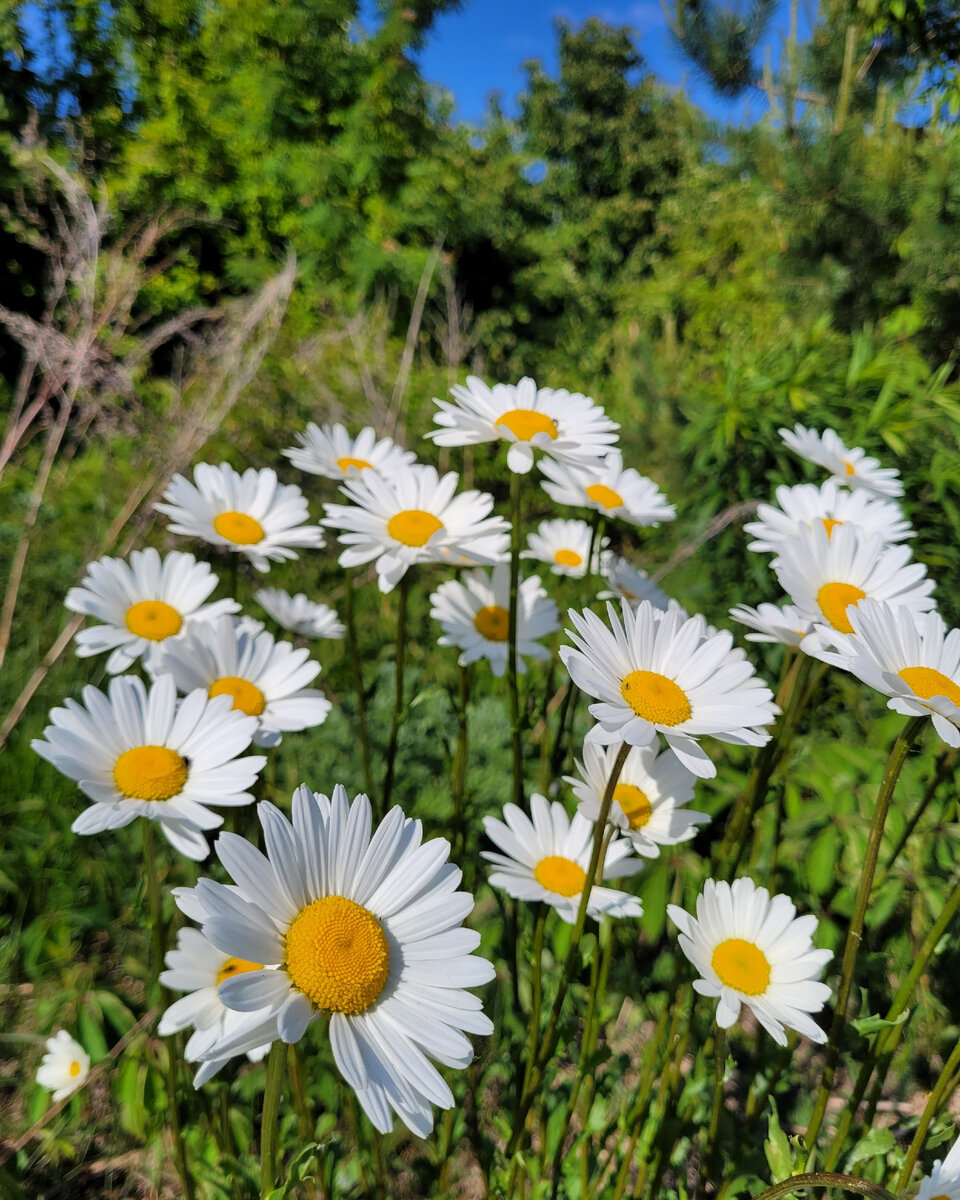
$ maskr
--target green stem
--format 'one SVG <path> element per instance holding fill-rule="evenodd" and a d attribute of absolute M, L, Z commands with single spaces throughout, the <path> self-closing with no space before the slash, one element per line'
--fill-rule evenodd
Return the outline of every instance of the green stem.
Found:
<path fill-rule="evenodd" d="M 451 790 L 453 807 L 452 850 L 452 860 L 457 862 L 461 861 L 466 831 L 466 774 L 468 758 L 468 712 L 470 689 L 470 666 L 459 665 L 458 715 L 458 726 L 457 743 L 453 761 Z M 465 889 L 470 891 L 469 880 L 465 880 Z"/>
<path fill-rule="evenodd" d="M 802 1189 L 821 1187 L 836 1188 L 866 1196 L 873 1200 L 898 1200 L 881 1186 L 863 1179 L 843 1174 L 824 1172 L 812 1172 L 797 1175 L 775 1185 L 756 1195 L 752 1200 L 776 1200 Z"/>
<path fill-rule="evenodd" d="M 550 778 L 555 779 L 559 776 L 566 758 L 570 738 L 574 722 L 577 697 L 581 694 L 571 678 L 570 680 L 558 714 L 557 730 L 550 757 Z"/>
<path fill-rule="evenodd" d="M 408 568 L 399 583 L 399 589 L 396 644 L 395 651 L 395 689 L 394 706 L 387 752 L 387 759 L 382 798 L 382 813 L 389 811 L 392 794 L 400 726 L 402 721 L 403 711 L 407 624 L 407 605 L 411 572 L 412 568 Z"/>
<path fill-rule="evenodd" d="M 893 866 L 935 795 L 938 789 L 952 769 L 957 753 L 955 749 L 945 749 L 940 755 L 935 773 L 920 802 L 910 817 L 893 850 L 890 854 L 877 881 L 877 887 L 881 884 L 889 871 Z"/>
<path fill-rule="evenodd" d="M 586 568 L 588 577 L 591 574 L 599 574 L 599 549 L 602 544 L 602 540 L 605 521 L 603 514 L 598 509 L 594 518 Z"/>
<path fill-rule="evenodd" d="M 276 1186 L 276 1177 L 280 1103 L 283 1080 L 286 1045 L 280 1039 L 272 1044 L 267 1062 L 267 1073 L 261 1121 L 261 1174 L 260 1197 L 264 1200 Z"/>
<path fill-rule="evenodd" d="M 508 617 L 509 629 L 507 670 L 511 720 L 513 776 L 513 802 L 521 809 L 525 808 L 524 799 L 522 731 L 517 659 L 519 578 L 520 568 L 521 500 L 521 476 L 513 471 L 510 485 L 511 533 L 510 587 Z"/>
<path fill-rule="evenodd" d="M 297 1114 L 299 1135 L 305 1141 L 312 1138 L 314 1130 L 314 1122 L 305 1083 L 301 1047 L 301 1042 L 288 1045 L 287 1063 L 294 1106 Z"/>
<path fill-rule="evenodd" d="M 843 954 L 840 982 L 826 1053 L 824 1067 L 812 1117 L 804 1138 L 808 1154 L 806 1166 L 811 1167 L 815 1156 L 817 1138 L 825 1113 L 839 1060 L 842 1036 L 846 1025 L 846 1011 L 853 983 L 855 966 L 881 844 L 885 822 L 897 781 L 908 752 L 918 737 L 927 718 L 916 717 L 910 719 L 897 736 L 889 755 L 878 794 L 865 857 Z"/>
<path fill-rule="evenodd" d="M 901 1194 L 908 1184 L 929 1128 L 952 1084 L 955 1075 L 960 1065 L 960 1041 L 958 1041 L 942 1070 L 925 1106 L 896 1184 L 896 1191 Z"/>
<path fill-rule="evenodd" d="M 369 798 L 373 800 L 375 793 L 367 728 L 366 701 L 362 665 L 359 651 L 354 606 L 354 587 L 349 567 L 345 572 L 345 610 L 348 653 L 350 657 L 357 705 L 357 730 L 360 742 L 365 790 Z"/>
<path fill-rule="evenodd" d="M 704 1169 L 699 1176 L 696 1195 L 700 1195 L 707 1180 L 713 1178 L 715 1171 L 718 1146 L 718 1134 L 724 1094 L 727 1040 L 726 1031 L 718 1026 L 714 1038 L 714 1055 L 715 1077 L 714 1090 L 703 1156 Z"/>

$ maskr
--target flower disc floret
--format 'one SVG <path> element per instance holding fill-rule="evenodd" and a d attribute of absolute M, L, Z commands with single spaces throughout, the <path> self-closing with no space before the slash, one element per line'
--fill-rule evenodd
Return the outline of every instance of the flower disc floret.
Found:
<path fill-rule="evenodd" d="M 122 753 L 113 767 L 113 776 L 117 787 L 124 796 L 133 799 L 152 801 L 165 801 L 181 793 L 189 775 L 188 764 L 182 756 L 165 746 L 146 745 L 133 748 Z"/>
<path fill-rule="evenodd" d="M 741 938 L 728 938 L 716 946 L 711 957 L 711 964 L 722 984 L 749 996 L 760 995 L 766 991 L 770 981 L 770 965 L 763 951 L 751 941 Z"/>
<path fill-rule="evenodd" d="M 539 861 L 534 870 L 534 878 L 547 891 L 566 897 L 579 896 L 583 889 L 586 878 L 586 872 L 577 862 L 562 856 L 550 855 Z"/>
<path fill-rule="evenodd" d="M 247 680 L 236 676 L 225 676 L 217 679 L 209 686 L 208 693 L 211 697 L 222 695 L 230 695 L 233 701 L 233 708 L 251 716 L 261 716 L 267 703 L 262 691 Z"/>
<path fill-rule="evenodd" d="M 245 513 L 231 510 L 218 514 L 213 521 L 213 527 L 218 535 L 227 541 L 239 545 L 252 545 L 262 542 L 264 537 L 264 529 L 257 520 Z"/>
<path fill-rule="evenodd" d="M 544 414 L 531 409 L 522 409 L 518 408 L 505 413 L 496 420 L 495 426 L 507 428 L 518 441 L 530 442 L 537 434 L 542 434 L 555 441 L 558 435 L 557 423 Z"/>
<path fill-rule="evenodd" d="M 356 1015 L 366 1010 L 380 996 L 388 976 L 390 959 L 388 942 L 378 921 L 366 908 L 342 896 L 334 895 L 315 900 L 300 911 L 288 929 L 285 942 L 286 958 L 285 967 L 294 986 L 305 993 L 320 1010 Z"/>
<path fill-rule="evenodd" d="M 175 608 L 163 601 L 139 601 L 129 607 L 124 616 L 124 621 L 127 628 L 134 636 L 154 641 L 161 641 L 179 633 L 183 625 L 183 619 Z"/>
<path fill-rule="evenodd" d="M 676 726 L 690 718 L 692 710 L 685 692 L 673 680 L 658 672 L 637 669 L 625 676 L 621 684 L 621 693 L 636 715 L 649 722 L 669 726 Z"/>
<path fill-rule="evenodd" d="M 441 520 L 432 513 L 416 509 L 402 511 L 390 518 L 387 524 L 387 533 L 393 538 L 407 547 L 422 547 L 438 532 L 444 528 Z"/>

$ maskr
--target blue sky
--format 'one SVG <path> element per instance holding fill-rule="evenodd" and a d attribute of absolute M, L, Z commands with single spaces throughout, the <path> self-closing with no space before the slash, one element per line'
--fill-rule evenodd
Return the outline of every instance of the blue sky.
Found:
<path fill-rule="evenodd" d="M 611 24 L 629 26 L 649 69 L 667 85 L 681 89 L 712 117 L 735 123 L 752 123 L 766 112 L 766 99 L 759 93 L 732 101 L 717 96 L 683 56 L 672 39 L 659 0 L 609 0 L 596 3 L 571 0 L 464 0 L 461 10 L 440 16 L 420 57 L 425 78 L 446 88 L 456 100 L 455 118 L 477 124 L 482 118 L 490 91 L 499 91 L 508 114 L 516 111 L 515 98 L 524 86 L 523 61 L 539 57 L 551 74 L 556 68 L 554 20 L 560 18 L 577 27 L 589 16 L 596 16 Z M 788 7 L 784 3 L 773 19 L 759 57 L 769 45 L 774 64 L 778 62 L 787 31 Z M 809 33 L 815 13 L 814 0 L 800 0 L 799 29 L 801 41 Z"/>

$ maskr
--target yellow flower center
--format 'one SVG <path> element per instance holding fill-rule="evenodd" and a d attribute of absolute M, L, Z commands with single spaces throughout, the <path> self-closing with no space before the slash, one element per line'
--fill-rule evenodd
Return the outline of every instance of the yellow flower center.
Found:
<path fill-rule="evenodd" d="M 556 440 L 558 433 L 556 423 L 543 413 L 530 409 L 515 409 L 505 413 L 496 421 L 494 425 L 506 427 L 519 441 L 530 441 L 536 434 L 545 434 L 552 440 Z"/>
<path fill-rule="evenodd" d="M 827 534 L 828 538 L 832 535 L 833 528 L 843 523 L 842 521 L 831 518 L 822 518 L 822 522 Z"/>
<path fill-rule="evenodd" d="M 69 1073 L 71 1077 L 76 1078 L 80 1073 L 82 1068 L 79 1061 L 72 1061 L 69 1068 Z"/>
<path fill-rule="evenodd" d="M 349 468 L 354 468 L 359 471 L 372 467 L 371 463 L 365 460 L 358 458 L 349 456 L 345 456 L 337 459 L 337 466 L 342 472 L 346 473 Z"/>
<path fill-rule="evenodd" d="M 613 800 L 617 803 L 627 818 L 631 829 L 641 828 L 648 822 L 652 812 L 652 805 L 643 791 L 635 785 L 629 784 L 618 784 L 614 791 Z"/>
<path fill-rule="evenodd" d="M 216 986 L 218 987 L 224 980 L 240 974 L 262 969 L 262 964 L 235 957 L 229 957 L 223 963 L 217 975 Z"/>
<path fill-rule="evenodd" d="M 714 970 L 723 984 L 747 995 L 759 995 L 765 992 L 770 982 L 770 965 L 764 953 L 752 942 L 739 938 L 730 938 L 718 944 L 714 950 L 711 961 Z"/>
<path fill-rule="evenodd" d="M 897 673 L 917 696 L 925 700 L 939 695 L 946 697 L 956 705 L 960 705 L 960 686 L 944 674 L 934 668 L 924 667 L 908 667 Z"/>
<path fill-rule="evenodd" d="M 389 949 L 386 937 L 376 917 L 364 907 L 342 896 L 334 895 L 321 898 L 304 907 L 290 925 L 286 937 L 286 969 L 293 985 L 305 994 L 321 1010 L 356 1015 L 366 1010 L 379 996 L 386 982 L 389 968 Z"/>
<path fill-rule="evenodd" d="M 113 769 L 113 775 L 116 786 L 124 796 L 133 799 L 153 801 L 164 801 L 180 793 L 188 777 L 188 762 L 171 748 L 157 745 L 145 745 L 125 751 L 117 760 Z"/>
<path fill-rule="evenodd" d="M 241 711 L 249 716 L 258 716 L 262 714 L 266 703 L 264 695 L 261 690 L 247 680 L 237 677 L 220 677 L 209 687 L 209 694 L 211 698 L 222 695 L 229 695 L 233 697 L 233 708 Z"/>
<path fill-rule="evenodd" d="M 850 605 L 856 606 L 861 599 L 865 598 L 866 593 L 855 585 L 841 582 L 830 582 L 822 586 L 817 593 L 817 602 L 826 620 L 838 631 L 849 634 L 853 632 L 852 626 L 847 616 L 847 610 Z"/>
<path fill-rule="evenodd" d="M 249 545 L 256 544 L 262 541 L 264 537 L 264 530 L 257 520 L 244 513 L 231 510 L 220 514 L 214 519 L 213 524 L 215 530 L 219 535 L 227 540 L 239 545 Z"/>
<path fill-rule="evenodd" d="M 482 637 L 490 641 L 501 642 L 507 641 L 509 636 L 509 614 L 507 609 L 497 605 L 488 605 L 480 609 L 476 614 L 474 620 L 475 627 Z"/>
<path fill-rule="evenodd" d="M 851 476 L 855 474 L 855 467 L 850 462 L 846 460 L 842 460 L 845 470 L 846 476 Z"/>
<path fill-rule="evenodd" d="M 182 617 L 173 607 L 165 602 L 148 600 L 133 604 L 126 612 L 125 621 L 128 630 L 136 636 L 155 641 L 160 641 L 177 634 L 182 626 Z"/>
<path fill-rule="evenodd" d="M 614 490 L 602 484 L 592 484 L 585 489 L 588 497 L 593 501 L 608 509 L 616 508 L 623 505 L 623 498 Z"/>
<path fill-rule="evenodd" d="M 675 726 L 689 719 L 692 711 L 687 695 L 674 681 L 659 673 L 645 670 L 637 670 L 627 675 L 621 683 L 621 694 L 637 716 L 652 723 L 670 726 Z"/>
<path fill-rule="evenodd" d="M 582 893 L 586 878 L 585 872 L 579 864 L 572 860 L 561 856 L 548 856 L 539 861 L 535 869 L 534 876 L 537 882 L 548 891 L 567 897 L 571 897 Z"/>
<path fill-rule="evenodd" d="M 572 567 L 577 567 L 581 565 L 583 561 L 582 555 L 575 551 L 570 549 L 558 549 L 553 556 L 557 564 Z"/>
<path fill-rule="evenodd" d="M 433 513 L 422 510 L 413 509 L 399 512 L 388 521 L 387 530 L 389 536 L 407 546 L 418 547 L 425 545 L 436 532 L 444 527 L 442 523 Z"/>

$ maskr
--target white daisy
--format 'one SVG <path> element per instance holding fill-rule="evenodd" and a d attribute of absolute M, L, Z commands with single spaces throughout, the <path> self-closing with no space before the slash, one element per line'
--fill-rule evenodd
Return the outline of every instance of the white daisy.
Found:
<path fill-rule="evenodd" d="M 388 476 L 397 465 L 408 464 L 415 462 L 415 454 L 398 446 L 388 437 L 378 439 L 375 431 L 370 427 L 365 427 L 353 438 L 341 423 L 318 425 L 312 422 L 307 425 L 305 433 L 295 435 L 301 446 L 281 451 L 292 464 L 305 472 L 332 479 L 341 480 L 368 470 Z"/>
<path fill-rule="evenodd" d="M 508 550 L 508 525 L 500 516 L 489 516 L 493 506 L 493 496 L 473 490 L 454 495 L 459 476 L 452 472 L 439 477 L 434 467 L 417 465 L 395 469 L 389 481 L 368 473 L 344 482 L 341 489 L 352 502 L 348 505 L 326 503 L 324 525 L 339 530 L 339 542 L 346 547 L 338 560 L 345 567 L 361 565 L 375 559 L 380 591 L 390 592 L 410 566 L 423 561 L 444 562 L 450 565 L 493 565 L 503 560 Z"/>
<path fill-rule="evenodd" d="M 693 798 L 696 779 L 669 749 L 659 753 L 656 745 L 633 747 L 626 757 L 613 796 L 609 817 L 632 843 L 635 853 L 648 858 L 657 858 L 660 846 L 678 844 L 694 838 L 698 826 L 710 822 L 709 815 L 682 807 Z M 598 819 L 605 790 L 619 752 L 619 746 L 611 745 L 605 749 L 590 741 L 584 741 L 583 760 L 575 763 L 580 778 L 565 776 L 564 781 L 570 784 L 579 802 L 578 812 L 593 823 Z"/>
<path fill-rule="evenodd" d="M 569 634 L 575 646 L 561 648 L 560 656 L 577 687 L 600 701 L 589 708 L 598 723 L 587 736 L 592 742 L 648 745 L 660 731 L 685 767 L 698 777 L 713 777 L 717 770 L 696 739 L 706 734 L 734 744 L 761 746 L 770 739 L 765 729 L 778 713 L 770 690 L 757 677 L 751 664 L 732 648 L 732 635 L 727 631 L 708 634 L 703 616 L 688 617 L 677 607 L 663 614 L 645 600 L 634 608 L 621 601 L 622 621 L 611 603 L 606 603 L 609 627 L 592 611 L 568 613 L 577 632 Z"/>
<path fill-rule="evenodd" d="M 461 581 L 446 581 L 430 596 L 430 615 L 443 625 L 444 633 L 437 641 L 440 646 L 455 646 L 461 649 L 459 665 L 466 665 L 486 657 L 495 676 L 503 676 L 508 665 L 510 578 L 509 566 L 501 563 L 490 572 L 478 569 L 464 573 Z M 522 674 L 527 670 L 522 656 L 543 660 L 550 659 L 550 650 L 536 641 L 560 629 L 556 603 L 548 597 L 536 575 L 520 581 L 517 600 L 517 671 Z"/>
<path fill-rule="evenodd" d="M 590 524 L 582 520 L 553 519 L 540 522 L 536 531 L 528 534 L 527 549 L 523 551 L 521 557 L 534 559 L 550 564 L 552 573 L 577 578 L 584 577 L 587 573 L 593 529 Z M 591 571 L 596 574 L 599 570 L 600 552 L 608 543 L 605 537 L 600 548 L 595 546 Z"/>
<path fill-rule="evenodd" d="M 829 480 L 819 486 L 811 484 L 777 487 L 776 495 L 779 507 L 761 503 L 757 510 L 758 521 L 746 523 L 743 529 L 755 539 L 747 545 L 751 551 L 779 551 L 783 543 L 796 538 L 798 524 L 808 527 L 820 521 L 829 535 L 836 526 L 847 523 L 856 525 L 866 534 L 876 534 L 886 543 L 895 543 L 914 537 L 914 532 L 896 502 L 873 497 L 866 491 L 850 492 Z"/>
<path fill-rule="evenodd" d="M 556 503 L 590 508 L 609 517 L 616 517 L 638 526 L 656 525 L 675 518 L 675 509 L 661 492 L 654 481 L 641 475 L 633 468 L 624 469 L 621 451 L 615 450 L 608 453 L 601 459 L 574 466 L 544 458 L 537 464 L 547 479 L 541 485 Z"/>
<path fill-rule="evenodd" d="M 281 589 L 259 589 L 253 597 L 277 623 L 289 631 L 311 639 L 326 638 L 333 639 L 343 638 L 346 630 L 334 609 L 325 604 L 312 601 L 303 593 L 292 595 Z"/>
<path fill-rule="evenodd" d="M 268 1015 L 269 1009 L 256 1013 L 242 1014 L 226 1007 L 219 998 L 219 987 L 224 980 L 246 972 L 263 969 L 261 964 L 225 955 L 196 929 L 187 927 L 179 929 L 177 947 L 165 955 L 166 970 L 159 975 L 159 982 L 168 989 L 188 993 L 169 1006 L 159 1019 L 158 1032 L 163 1037 L 190 1027 L 194 1030 L 183 1049 L 187 1061 L 196 1062 L 206 1050 L 216 1042 L 258 1023 Z M 204 1061 L 193 1080 L 197 1088 L 214 1076 L 229 1059 L 223 1058 Z M 270 1041 L 246 1051 L 251 1062 L 260 1061 L 270 1049 Z"/>
<path fill-rule="evenodd" d="M 462 872 L 446 861 L 450 845 L 442 838 L 422 843 L 422 825 L 393 807 L 371 837 L 371 808 L 363 794 L 350 803 L 339 785 L 330 799 L 300 786 L 293 797 L 292 825 L 271 803 L 258 805 L 267 855 L 236 835 L 222 834 L 215 845 L 219 858 L 237 884 L 233 889 L 203 878 L 195 891 L 207 913 L 202 933 L 225 954 L 266 965 L 221 982 L 219 996 L 227 1006 L 245 1012 L 269 1008 L 272 1031 L 264 1038 L 265 1025 L 227 1037 L 208 1048 L 203 1057 L 215 1059 L 249 1050 L 256 1039 L 298 1042 L 310 1022 L 327 1013 L 333 1058 L 375 1127 L 384 1133 L 391 1129 L 391 1108 L 417 1136 L 427 1136 L 433 1125 L 432 1103 L 448 1109 L 455 1102 L 449 1088 L 427 1057 L 461 1069 L 473 1059 L 473 1049 L 463 1031 L 487 1035 L 493 1028 L 478 999 L 465 990 L 493 979 L 493 965 L 473 955 L 481 936 L 460 926 L 473 907 L 472 896 L 456 891 Z"/>
<path fill-rule="evenodd" d="M 275 470 L 247 468 L 241 475 L 225 462 L 218 466 L 202 463 L 194 467 L 194 484 L 179 474 L 174 477 L 164 494 L 165 503 L 157 503 L 156 509 L 172 518 L 171 532 L 201 538 L 211 544 L 227 548 L 246 555 L 259 572 L 268 572 L 270 563 L 298 558 L 292 547 L 318 549 L 325 545 L 320 527 L 304 525 L 309 516 L 306 501 L 299 487 L 279 484 Z"/>
<path fill-rule="evenodd" d="M 785 444 L 802 458 L 826 469 L 837 482 L 853 489 L 860 488 L 881 496 L 898 497 L 904 493 L 897 469 L 881 467 L 878 460 L 868 456 L 861 447 L 848 449 L 833 429 L 826 429 L 821 433 L 798 423 L 792 431 L 782 427 L 779 431 Z"/>
<path fill-rule="evenodd" d="M 505 805 L 503 811 L 505 822 L 491 816 L 483 817 L 484 829 L 489 839 L 505 853 L 482 851 L 482 857 L 498 868 L 489 875 L 490 886 L 503 888 L 511 897 L 530 902 L 543 901 L 553 907 L 564 921 L 571 924 L 575 922 L 591 859 L 595 822 L 577 813 L 571 819 L 560 802 L 550 802 L 535 792 L 530 798 L 531 818 L 511 802 Z M 639 917 L 644 913 L 639 899 L 616 889 L 595 884 L 590 893 L 587 910 L 589 916 Z M 630 841 L 614 835 L 607 848 L 602 877 L 631 876 L 643 868 L 642 861 L 633 857 Z"/>
<path fill-rule="evenodd" d="M 64 708 L 53 708 L 43 739 L 32 740 L 32 748 L 78 785 L 95 802 L 75 819 L 70 829 L 77 834 L 91 834 L 128 825 L 138 816 L 157 820 L 171 845 L 189 858 L 202 859 L 209 851 L 203 831 L 219 826 L 223 819 L 204 806 L 243 806 L 254 800 L 247 790 L 266 761 L 262 756 L 237 757 L 249 746 L 257 727 L 256 719 L 233 711 L 230 697 L 209 698 L 204 690 L 196 690 L 178 702 L 173 677 L 164 674 L 148 690 L 139 678 L 128 676 L 111 679 L 107 696 L 92 686 L 83 688 L 83 706 L 68 698 Z"/>
<path fill-rule="evenodd" d="M 931 1173 L 922 1179 L 915 1200 L 960 1200 L 960 1138 L 952 1146 L 944 1160 L 935 1160 Z"/>
<path fill-rule="evenodd" d="M 128 669 L 141 655 L 149 662 L 158 647 L 185 634 L 192 624 L 239 611 L 239 605 L 232 599 L 203 604 L 219 582 L 208 565 L 183 552 L 173 552 L 162 558 L 154 548 L 132 552 L 129 563 L 119 558 L 105 557 L 89 564 L 81 586 L 69 589 L 64 604 L 69 610 L 99 619 L 105 623 L 83 629 L 76 636 L 78 657 L 87 657 L 111 650 L 105 670 L 116 675 Z"/>
<path fill-rule="evenodd" d="M 736 1022 L 744 1003 L 779 1045 L 787 1045 L 785 1026 L 820 1044 L 828 1038 L 808 1014 L 820 1012 L 831 995 L 830 988 L 816 980 L 833 952 L 814 948 L 811 939 L 818 923 L 813 914 L 797 918 L 794 903 L 785 895 L 773 896 L 746 877 L 731 884 L 707 880 L 696 902 L 696 918 L 677 906 L 667 905 L 667 913 L 680 931 L 680 947 L 701 976 L 692 986 L 701 996 L 718 997 L 717 1024 L 726 1030 Z"/>
<path fill-rule="evenodd" d="M 562 389 L 538 388 L 531 378 L 525 377 L 516 385 L 496 384 L 491 388 L 477 377 L 467 377 L 466 384 L 452 387 L 453 402 L 434 399 L 440 410 L 433 419 L 441 428 L 426 434 L 441 446 L 472 445 L 502 439 L 510 443 L 507 456 L 508 468 L 515 473 L 528 473 L 533 464 L 535 448 L 557 460 L 575 464 L 599 457 L 617 442 L 617 426 L 590 397 Z"/>
<path fill-rule="evenodd" d="M 331 709 L 331 703 L 321 692 L 307 686 L 321 670 L 320 664 L 309 658 L 309 651 L 286 642 L 277 642 L 269 632 L 247 633 L 231 617 L 222 617 L 185 637 L 162 652 L 157 660 L 155 673 L 172 675 L 181 693 L 203 688 L 209 696 L 230 695 L 234 709 L 257 719 L 258 725 L 253 741 L 257 746 L 274 747 L 281 743 L 283 733 L 299 731 L 322 724 Z"/>
<path fill-rule="evenodd" d="M 737 605 L 730 609 L 729 617 L 755 631 L 744 635 L 748 641 L 775 643 L 796 647 L 813 628 L 813 620 L 802 615 L 796 607 L 791 605 L 776 606 L 770 603 L 762 603 L 755 608 L 745 605 Z"/>
<path fill-rule="evenodd" d="M 854 525 L 836 526 L 829 535 L 821 523 L 810 528 L 798 527 L 797 538 L 781 545 L 780 554 L 771 564 L 781 585 L 803 617 L 815 623 L 824 622 L 836 632 L 851 633 L 849 610 L 866 597 L 904 606 L 917 615 L 934 608 L 933 581 L 927 578 L 924 564 L 910 562 L 911 554 L 907 546 L 886 547 L 877 535 L 866 536 Z M 805 640 L 803 650 L 814 654 L 814 646 Z"/>
<path fill-rule="evenodd" d="M 46 1050 L 36 1074 L 36 1082 L 45 1089 L 53 1092 L 53 1101 L 58 1102 L 71 1094 L 85 1083 L 90 1070 L 90 1058 L 81 1045 L 63 1029 L 45 1042 Z"/>
<path fill-rule="evenodd" d="M 649 600 L 655 608 L 666 611 L 671 602 L 670 597 L 641 569 L 636 567 L 626 558 L 616 555 L 609 551 L 604 551 L 601 555 L 601 573 L 611 590 L 598 593 L 598 599 L 625 599 L 634 605 L 642 600 Z"/>
<path fill-rule="evenodd" d="M 821 654 L 826 660 L 851 672 L 869 686 L 890 697 L 888 707 L 907 716 L 930 716 L 938 735 L 952 747 L 960 745 L 960 629 L 948 630 L 942 618 L 934 611 L 918 616 L 906 608 L 864 599 L 849 614 L 852 634 L 844 636 L 824 630 L 836 652 Z"/>

